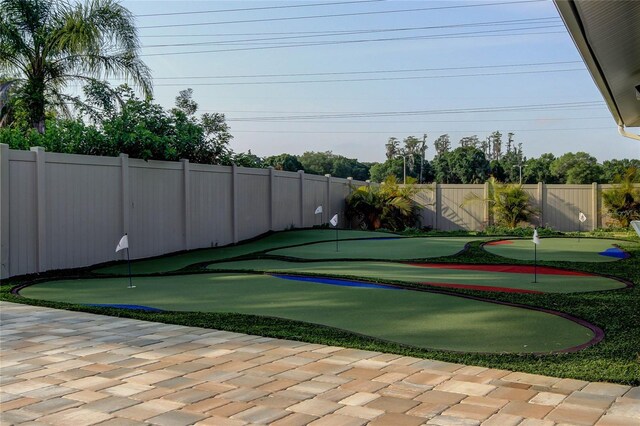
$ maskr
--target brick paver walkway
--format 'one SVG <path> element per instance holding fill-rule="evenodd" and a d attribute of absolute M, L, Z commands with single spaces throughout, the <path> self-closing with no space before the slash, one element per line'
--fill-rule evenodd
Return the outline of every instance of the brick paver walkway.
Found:
<path fill-rule="evenodd" d="M 94 424 L 109 425 L 243 425 L 250 424 L 335 426 L 368 425 L 551 425 L 555 424 L 602 425 L 640 425 L 640 388 L 604 383 L 593 383 L 448 363 L 374 352 L 267 338 L 214 330 L 161 324 L 21 305 L 2 302 L 0 306 L 1 320 L 1 424 L 40 424 L 78 426 Z"/>

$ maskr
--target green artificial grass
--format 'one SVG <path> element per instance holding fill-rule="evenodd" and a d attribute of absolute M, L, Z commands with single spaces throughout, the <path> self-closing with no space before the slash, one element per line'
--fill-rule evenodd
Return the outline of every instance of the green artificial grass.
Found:
<path fill-rule="evenodd" d="M 442 283 L 487 286 L 532 290 L 553 293 L 585 292 L 618 289 L 626 287 L 622 282 L 598 275 L 590 276 L 582 276 L 538 274 L 535 284 L 533 274 L 492 272 L 422 267 L 399 263 L 367 261 L 319 262 L 291 262 L 274 259 L 259 259 L 216 263 L 209 265 L 206 269 L 220 271 L 255 271 L 275 273 L 289 273 L 364 279 L 377 282 L 418 283 Z"/>
<path fill-rule="evenodd" d="M 131 272 L 135 275 L 162 273 L 176 271 L 191 265 L 204 262 L 237 257 L 282 247 L 324 241 L 332 241 L 335 237 L 335 231 L 328 229 L 307 229 L 305 230 L 296 230 L 274 233 L 262 238 L 234 245 L 217 248 L 195 250 L 151 259 L 132 261 L 131 266 Z M 348 230 L 340 230 L 341 238 L 377 238 L 386 236 L 401 237 L 390 233 Z M 94 269 L 94 273 L 110 275 L 128 275 L 128 266 L 125 261 L 118 264 Z"/>
<path fill-rule="evenodd" d="M 599 253 L 611 248 L 616 244 L 620 243 L 620 240 L 587 238 L 541 238 L 540 243 L 537 247 L 537 260 L 542 261 L 589 262 L 613 262 L 621 260 L 620 258 L 600 255 Z M 507 258 L 521 260 L 534 261 L 534 245 L 531 239 L 519 240 L 508 240 L 508 244 L 488 244 L 484 246 L 485 250 L 493 254 Z"/>
<path fill-rule="evenodd" d="M 622 278 L 633 283 L 633 287 L 609 291 L 585 293 L 520 294 L 448 289 L 451 293 L 466 294 L 510 303 L 514 303 L 561 311 L 594 324 L 604 330 L 605 338 L 599 343 L 574 353 L 547 355 L 465 353 L 424 349 L 381 340 L 329 327 L 286 319 L 231 313 L 191 312 L 170 312 L 155 313 L 98 307 L 24 298 L 11 293 L 12 288 L 48 279 L 75 277 L 89 278 L 93 275 L 86 270 L 54 271 L 35 276 L 15 277 L 0 283 L 0 300 L 62 309 L 75 310 L 166 323 L 225 330 L 264 336 L 397 354 L 472 365 L 582 380 L 612 382 L 636 386 L 640 385 L 640 266 L 640 241 L 633 233 L 613 234 L 599 229 L 593 236 L 615 238 L 630 238 L 634 241 L 617 241 L 618 245 L 631 254 L 630 258 L 614 262 L 596 263 L 581 262 L 539 261 L 540 265 L 559 267 Z M 430 260 L 436 262 L 473 264 L 511 264 L 532 265 L 530 261 L 506 259 L 492 254 L 482 248 L 482 241 L 470 242 L 468 250 L 449 257 Z M 369 306 L 371 317 L 376 315 L 376 306 Z M 468 233 L 468 237 L 478 236 L 485 239 L 488 235 Z M 128 285 L 125 280 L 117 282 L 120 287 Z M 459 231 L 450 235 L 462 236 L 466 234 Z M 161 264 L 171 257 L 158 258 Z M 207 254 L 205 262 L 212 258 Z"/>
<path fill-rule="evenodd" d="M 416 347 L 471 352 L 546 352 L 557 351 L 586 343 L 595 336 L 591 330 L 572 321 L 549 313 L 479 301 L 461 297 L 408 290 L 358 288 L 287 280 L 266 275 L 246 274 L 198 274 L 183 276 L 155 277 L 139 277 L 135 279 L 136 288 L 127 288 L 127 281 L 120 278 L 55 281 L 29 287 L 20 292 L 26 297 L 82 304 L 126 304 L 143 305 L 175 311 L 228 312 L 275 317 L 320 324 Z"/>
<path fill-rule="evenodd" d="M 370 259 L 393 260 L 404 260 L 423 259 L 453 255 L 463 250 L 466 244 L 479 238 L 459 237 L 430 237 L 401 238 L 389 240 L 379 239 L 358 240 L 331 242 L 326 242 L 311 244 L 300 247 L 276 249 L 267 253 L 270 255 L 306 259 Z"/>

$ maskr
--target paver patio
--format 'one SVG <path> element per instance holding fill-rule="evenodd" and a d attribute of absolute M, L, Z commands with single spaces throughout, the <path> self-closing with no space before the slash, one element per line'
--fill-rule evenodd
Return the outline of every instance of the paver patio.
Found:
<path fill-rule="evenodd" d="M 549 377 L 352 349 L 261 337 L 215 330 L 154 323 L 0 302 L 0 425 L 24 424 L 75 425 L 248 425 L 253 424 L 292 425 L 543 425 L 564 424 L 589 425 L 640 425 L 640 388 Z"/>

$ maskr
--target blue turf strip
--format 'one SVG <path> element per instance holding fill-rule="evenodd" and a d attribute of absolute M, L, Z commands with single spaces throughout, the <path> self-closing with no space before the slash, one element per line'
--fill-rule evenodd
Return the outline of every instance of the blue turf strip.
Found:
<path fill-rule="evenodd" d="M 290 280 L 316 283 L 350 287 L 384 289 L 393 290 L 403 290 L 400 288 L 387 285 L 375 284 L 348 280 L 324 278 L 322 277 L 308 277 L 288 275 L 272 274 L 273 277 Z"/>
<path fill-rule="evenodd" d="M 122 309 L 136 310 L 140 310 L 148 312 L 163 312 L 163 310 L 156 308 L 139 305 L 117 304 L 88 304 L 85 306 L 102 307 Z"/>
<path fill-rule="evenodd" d="M 602 252 L 598 253 L 599 255 L 617 258 L 624 259 L 628 258 L 629 254 L 623 250 L 617 247 L 613 247 L 607 249 Z"/>

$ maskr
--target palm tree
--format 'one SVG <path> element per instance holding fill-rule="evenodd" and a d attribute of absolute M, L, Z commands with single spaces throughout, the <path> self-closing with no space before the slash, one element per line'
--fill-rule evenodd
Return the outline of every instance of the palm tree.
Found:
<path fill-rule="evenodd" d="M 524 189 L 522 184 L 502 184 L 492 177 L 488 181 L 488 198 L 483 198 L 474 193 L 467 194 L 462 205 L 472 202 L 480 202 L 488 204 L 496 224 L 513 229 L 521 222 L 527 222 L 537 213 L 537 209 L 532 206 L 530 195 Z"/>
<path fill-rule="evenodd" d="M 23 109 L 30 126 L 43 134 L 45 125 L 45 113 L 54 110 L 69 116 L 69 104 L 78 103 L 79 99 L 64 93 L 64 89 L 72 82 L 85 82 L 114 77 L 125 77 L 141 88 L 146 97 L 152 95 L 150 70 L 138 57 L 139 44 L 132 13 L 112 0 L 89 0 L 85 3 L 72 5 L 64 1 L 42 0 L 0 0 L 0 78 L 0 114 L 9 114 L 7 104 Z"/>

